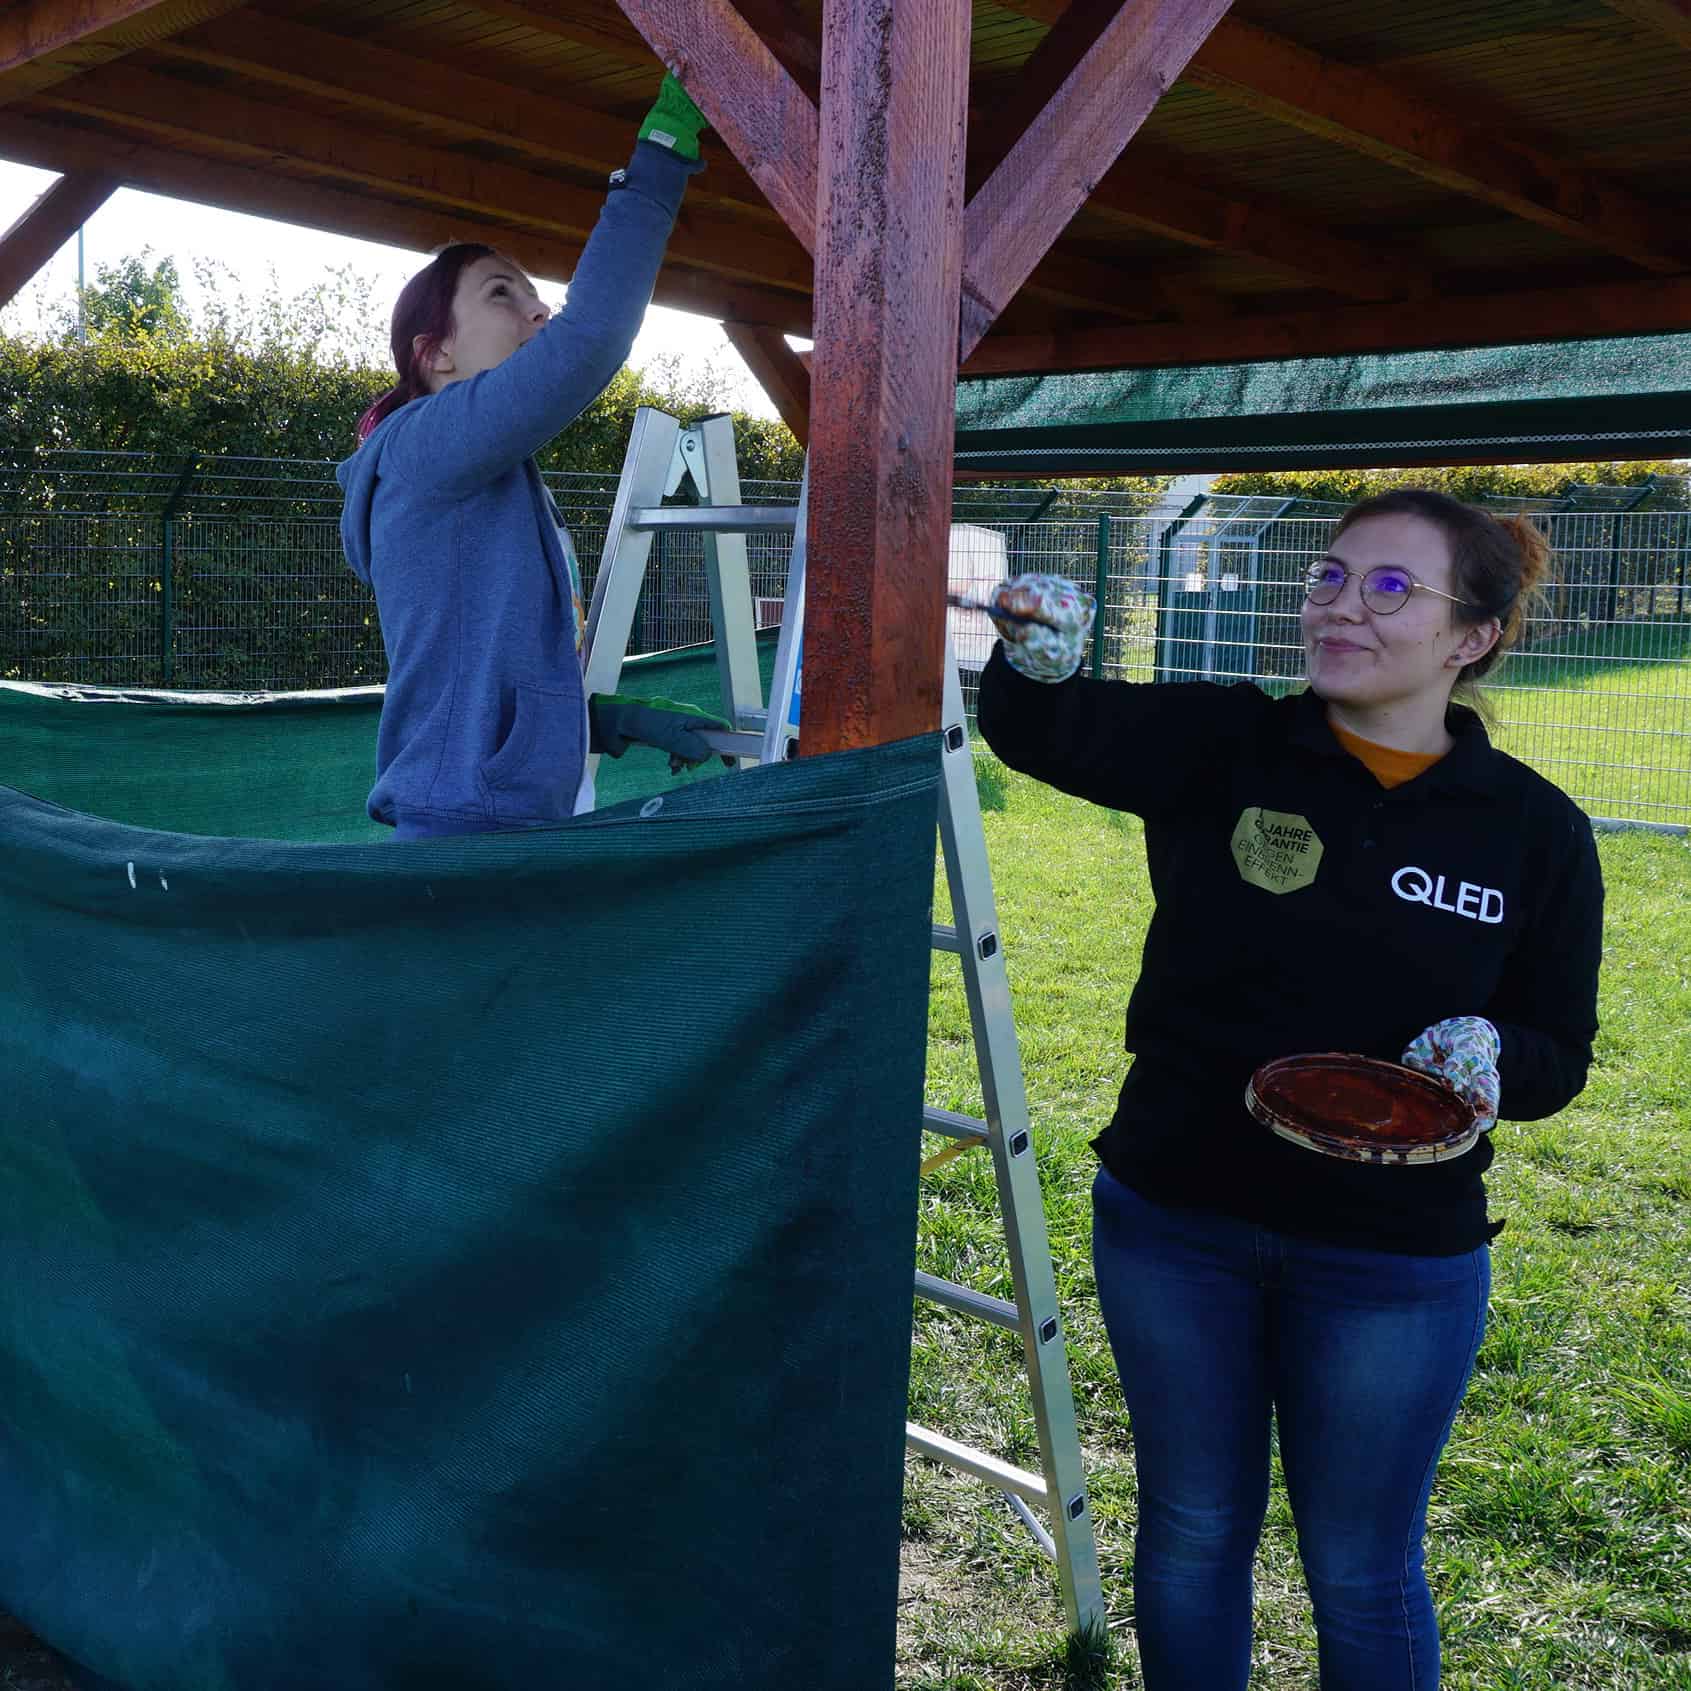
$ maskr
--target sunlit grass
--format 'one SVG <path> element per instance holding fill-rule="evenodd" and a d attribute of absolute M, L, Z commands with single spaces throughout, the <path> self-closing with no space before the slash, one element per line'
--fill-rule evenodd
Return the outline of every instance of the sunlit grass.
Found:
<path fill-rule="evenodd" d="M 1599 838 L 1609 895 L 1601 1038 L 1588 1090 L 1554 1121 L 1499 1127 L 1492 1204 L 1509 1222 L 1494 1250 L 1494 1293 L 1488 1334 L 1432 1500 L 1428 1568 L 1441 1615 L 1448 1691 L 1684 1691 L 1691 1683 L 1691 1136 L 1691 851 L 1683 841 L 1631 832 Z M 1116 1661 L 1068 1660 L 1054 1574 L 1000 1498 L 979 1482 L 912 1460 L 905 1494 L 906 1572 L 898 1682 L 903 1691 L 1021 1691 L 1139 1685 L 1131 1638 L 1132 1446 L 1091 1282 L 1088 1191 L 1095 1164 L 1087 1142 L 1108 1120 L 1124 1066 L 1122 1018 L 1150 908 L 1139 824 L 1056 794 L 983 759 L 980 782 L 995 804 L 985 817 L 1046 1203 Z M 919 1305 L 911 1394 L 914 1419 L 1037 1467 L 1031 1411 L 1015 1336 Z M 954 1160 L 922 1185 L 921 1267 L 1004 1297 L 1011 1294 L 990 1162 L 980 1151 Z M 1256 1691 L 1313 1691 L 1314 1644 L 1288 1511 L 1278 1477 L 1258 1567 Z M 957 962 L 935 957 L 928 1098 L 976 1114 L 982 1105 Z"/>

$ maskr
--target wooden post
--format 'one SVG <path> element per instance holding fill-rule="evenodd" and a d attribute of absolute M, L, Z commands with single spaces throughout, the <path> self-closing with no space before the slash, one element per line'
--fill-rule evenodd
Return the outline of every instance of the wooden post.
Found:
<path fill-rule="evenodd" d="M 951 507 L 970 22 L 969 0 L 824 0 L 823 26 L 804 689 L 801 746 L 806 755 L 896 740 L 938 727 L 942 693 L 945 577 Z"/>

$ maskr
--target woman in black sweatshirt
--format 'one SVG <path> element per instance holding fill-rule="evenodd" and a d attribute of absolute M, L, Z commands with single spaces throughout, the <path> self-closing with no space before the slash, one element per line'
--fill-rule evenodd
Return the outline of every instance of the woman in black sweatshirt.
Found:
<path fill-rule="evenodd" d="M 1309 573 L 1301 622 L 1310 688 L 1276 699 L 1252 685 L 1130 685 L 1077 675 L 1091 605 L 1061 578 L 1023 577 L 998 589 L 997 604 L 1045 623 L 1009 623 L 980 683 L 979 728 L 1002 761 L 1081 798 L 1142 816 L 1156 907 L 1126 1019 L 1131 1065 L 1114 1118 L 1097 1140 L 1094 1251 L 1099 1293 L 1133 1427 L 1140 1499 L 1135 1559 L 1136 1620 L 1146 1691 L 1243 1691 L 1250 1672 L 1252 1564 L 1267 1499 L 1272 1418 L 1315 1610 L 1323 1691 L 1436 1691 L 1438 1635 L 1423 1570 L 1422 1540 L 1430 1485 L 1482 1336 L 1489 1283 L 1488 1134 L 1458 1159 L 1406 1166 L 1326 1159 L 1266 1131 L 1245 1110 L 1246 1081 L 1263 1061 L 1296 1053 L 1341 1050 L 1404 1062 L 1447 1079 L 1473 1103 L 1483 1125 L 1553 1115 L 1583 1089 L 1595 1030 L 1603 887 L 1588 819 L 1557 787 L 1490 745 L 1479 715 L 1462 701 L 1514 640 L 1549 557 L 1539 531 L 1422 490 L 1399 490 L 1353 507 Z"/>

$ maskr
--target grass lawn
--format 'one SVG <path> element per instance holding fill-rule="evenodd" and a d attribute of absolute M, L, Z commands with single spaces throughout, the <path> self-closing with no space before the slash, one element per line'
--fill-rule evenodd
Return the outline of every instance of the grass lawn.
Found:
<path fill-rule="evenodd" d="M 1599 837 L 1609 894 L 1601 1037 L 1588 1091 L 1552 1122 L 1499 1126 L 1492 1204 L 1510 1223 L 1494 1249 L 1494 1291 L 1487 1338 L 1432 1499 L 1428 1569 L 1442 1618 L 1447 1691 L 1679 1691 L 1691 1689 L 1691 1291 L 1691 847 L 1683 840 L 1633 833 Z M 998 1495 L 980 1483 L 913 1458 L 908 1468 L 898 1684 L 904 1691 L 1017 1691 L 1034 1687 L 1137 1687 L 1131 1628 L 1132 1446 L 1090 1278 L 1088 1190 L 1095 1164 L 1086 1142 L 1109 1117 L 1124 1066 L 1122 1018 L 1150 908 L 1139 824 L 1049 791 L 982 758 L 979 775 L 1068 1343 L 1116 1661 L 1065 1666 L 1063 1621 L 1053 1573 Z M 1032 1467 L 1039 1464 L 1017 1337 L 919 1303 L 911 1394 L 913 1418 Z M 956 1159 L 922 1183 L 920 1267 L 1010 1297 L 989 1159 L 980 1151 Z M 1286 1500 L 1277 1478 L 1258 1566 L 1256 1691 L 1315 1687 L 1314 1643 Z M 935 957 L 928 1101 L 979 1115 L 982 1108 L 957 963 Z"/>

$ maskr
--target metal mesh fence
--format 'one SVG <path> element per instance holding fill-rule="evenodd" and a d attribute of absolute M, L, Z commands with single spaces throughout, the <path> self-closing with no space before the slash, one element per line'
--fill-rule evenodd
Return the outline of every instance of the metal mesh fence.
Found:
<path fill-rule="evenodd" d="M 240 689 L 328 688 L 381 682 L 386 661 L 373 599 L 342 562 L 333 465 L 259 460 L 174 461 L 139 455 L 51 452 L 0 465 L 0 678 L 105 684 Z M 1304 672 L 1298 617 L 1304 568 L 1325 549 L 1340 508 L 1277 498 L 1212 497 L 1174 521 L 1145 512 L 1146 495 L 1028 487 L 958 487 L 949 585 L 977 597 L 1006 575 L 1034 569 L 1065 574 L 1097 590 L 1103 610 L 1087 664 L 1094 675 L 1139 681 L 1251 681 L 1275 691 L 1295 687 Z M 1691 509 L 1640 509 L 1634 490 L 1597 490 L 1576 510 L 1559 501 L 1526 501 L 1556 546 L 1555 584 L 1519 647 L 1487 683 L 1498 743 L 1551 776 L 1597 817 L 1684 826 L 1691 816 Z M 631 649 L 654 652 L 709 640 L 711 623 L 702 534 L 656 535 Z M 616 487 L 607 477 L 553 474 L 546 478 L 574 537 L 590 593 Z M 779 534 L 747 537 L 759 623 L 779 622 L 789 541 Z M 969 706 L 993 636 L 980 614 L 954 610 L 947 616 Z M 748 504 L 796 501 L 796 484 L 746 481 Z"/>
<path fill-rule="evenodd" d="M 1691 818 L 1691 510 L 1635 510 L 1534 512 L 1555 547 L 1554 582 L 1516 647 L 1484 682 L 1495 742 L 1549 776 L 1597 818 L 1685 828 Z M 1215 498 L 1182 522 L 1112 521 L 1102 649 L 1092 656 L 1097 673 L 1129 680 L 1252 681 L 1272 691 L 1293 688 L 1304 674 L 1299 616 L 1302 572 L 1326 549 L 1339 512 L 1286 501 Z"/>

